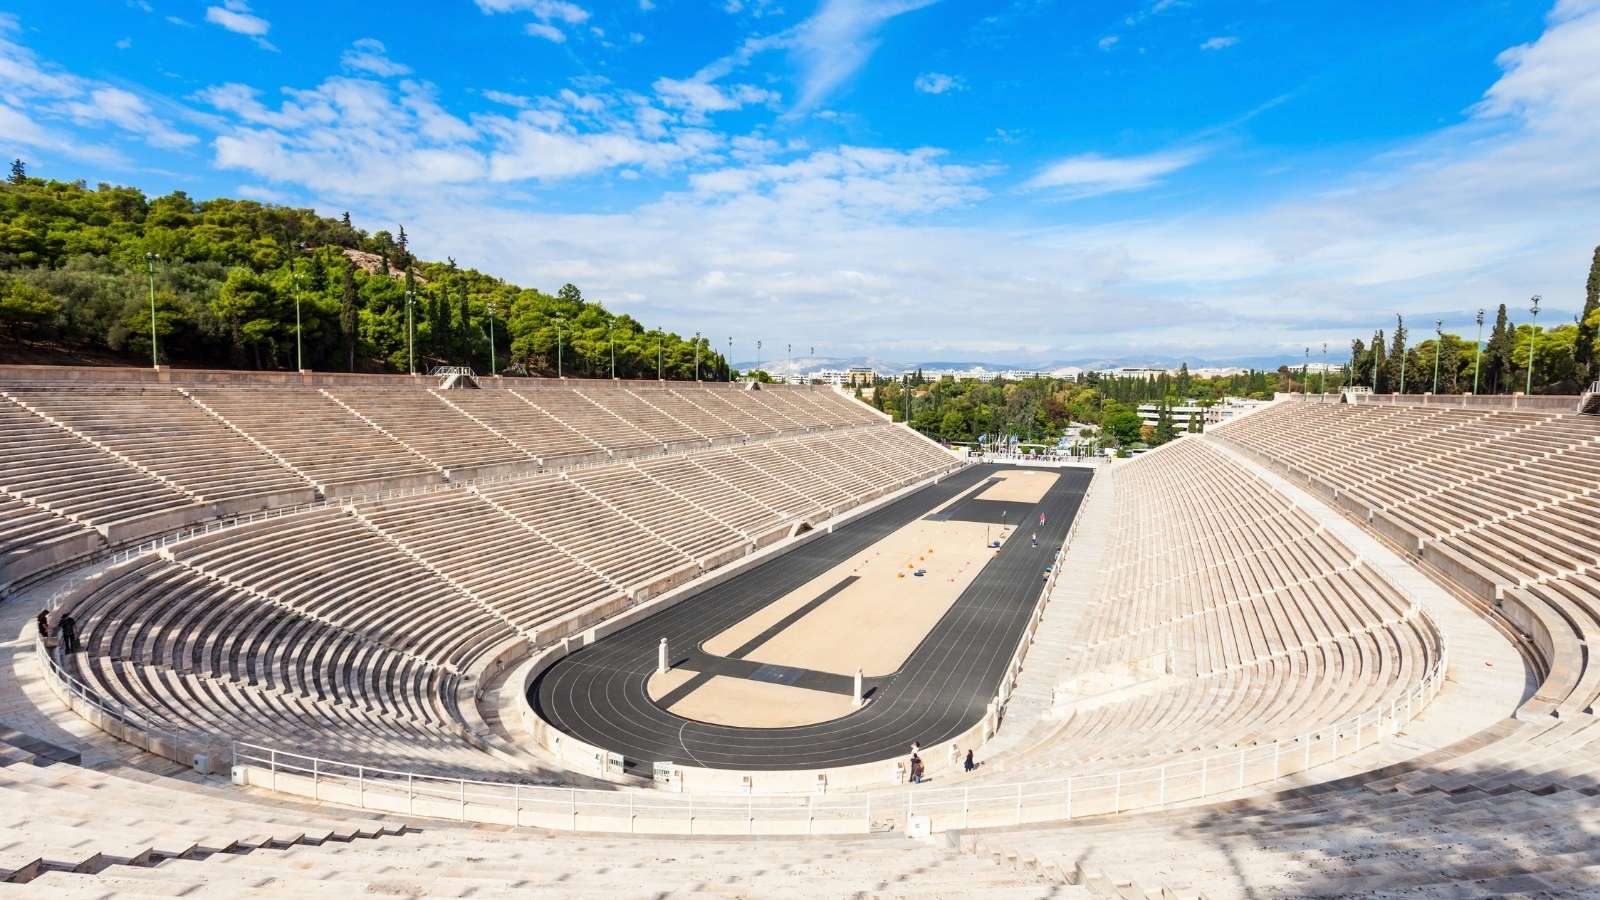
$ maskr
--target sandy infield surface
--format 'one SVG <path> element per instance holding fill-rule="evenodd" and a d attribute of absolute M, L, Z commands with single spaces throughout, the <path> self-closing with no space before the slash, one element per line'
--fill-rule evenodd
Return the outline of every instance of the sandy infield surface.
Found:
<path fill-rule="evenodd" d="M 671 713 L 698 721 L 738 727 L 788 727 L 813 724 L 841 717 L 853 711 L 850 696 L 804 688 L 725 676 L 713 676 L 709 681 L 667 709 Z M 682 669 L 675 669 L 665 675 L 657 674 L 650 679 L 648 690 L 652 699 L 656 699 L 693 677 L 695 673 Z"/>
<path fill-rule="evenodd" d="M 1014 469 L 1000 472 L 995 475 L 1002 480 L 979 494 L 976 498 L 981 500 L 1028 503 L 1039 503 L 1058 478 L 1058 474 L 1052 471 L 1029 469 Z"/>
<path fill-rule="evenodd" d="M 859 666 L 868 677 L 889 675 L 896 671 L 996 552 L 985 545 L 985 539 L 1003 540 L 1011 531 L 1003 526 L 922 518 L 912 522 L 702 644 L 705 652 L 726 656 L 853 574 L 859 579 L 745 656 L 748 660 L 852 676 Z M 1055 477 L 1051 472 L 1048 479 L 1025 479 L 1041 496 Z M 970 492 L 952 498 L 929 514 L 937 513 L 969 496 Z M 999 476 L 1040 474 L 1011 470 Z M 926 572 L 922 577 L 912 574 L 919 568 Z M 1002 481 L 984 493 L 1006 485 Z"/>

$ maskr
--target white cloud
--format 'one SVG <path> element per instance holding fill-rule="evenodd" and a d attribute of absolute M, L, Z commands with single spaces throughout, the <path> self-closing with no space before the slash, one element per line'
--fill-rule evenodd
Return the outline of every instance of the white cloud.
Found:
<path fill-rule="evenodd" d="M 133 41 L 131 37 L 125 37 L 115 42 L 116 48 L 123 50 L 130 49 L 133 45 Z"/>
<path fill-rule="evenodd" d="M 705 113 L 735 110 L 747 105 L 775 103 L 781 99 L 778 93 L 747 84 L 731 85 L 725 88 L 697 79 L 679 80 L 662 77 L 651 85 L 665 108 L 685 110 L 686 117 L 696 124 L 703 123 Z"/>
<path fill-rule="evenodd" d="M 163 18 L 169 23 L 179 27 L 190 28 L 195 27 L 193 23 L 180 17 L 173 15 L 169 15 Z"/>
<path fill-rule="evenodd" d="M 543 20 L 550 21 L 559 21 L 569 24 L 580 24 L 589 18 L 589 13 L 578 5 L 564 0 L 476 0 L 477 6 L 486 14 L 518 12 L 528 12 Z"/>
<path fill-rule="evenodd" d="M 1156 183 L 1163 177 L 1192 165 L 1203 157 L 1203 152 L 1195 148 L 1131 157 L 1107 157 L 1094 153 L 1084 154 L 1065 158 L 1050 164 L 1023 184 L 1026 190 L 1048 190 L 1069 199 L 1140 189 Z"/>
<path fill-rule="evenodd" d="M 370 38 L 356 40 L 351 49 L 345 50 L 341 57 L 341 64 L 347 69 L 365 72 L 382 77 L 394 77 L 408 74 L 412 71 L 410 67 L 396 62 L 388 58 L 385 45 L 381 41 Z"/>
<path fill-rule="evenodd" d="M 914 88 L 919 92 L 937 95 L 952 91 L 965 90 L 965 83 L 961 78 L 947 74 L 934 72 L 928 72 L 920 74 L 913 82 Z"/>
<path fill-rule="evenodd" d="M 1120 37 L 1116 35 L 1108 35 L 1099 39 L 1097 43 L 1098 48 L 1103 51 L 1108 51 L 1115 47 L 1120 41 Z"/>
<path fill-rule="evenodd" d="M 824 0 L 822 7 L 812 17 L 794 28 L 787 41 L 801 69 L 801 84 L 794 111 L 807 112 L 816 108 L 860 69 L 878 46 L 877 31 L 887 21 L 897 16 L 929 6 L 937 0 Z"/>
<path fill-rule="evenodd" d="M 651 0 L 638 0 L 638 6 L 641 11 L 649 11 L 655 9 L 655 3 Z"/>
<path fill-rule="evenodd" d="M 270 29 L 270 22 L 252 13 L 248 4 L 242 0 L 224 0 L 223 5 L 208 7 L 205 14 L 206 21 L 220 26 L 232 32 L 252 37 L 264 37 Z"/>
<path fill-rule="evenodd" d="M 1208 39 L 1200 44 L 1200 49 L 1207 50 L 1216 50 L 1225 49 L 1236 45 L 1239 41 L 1238 37 L 1230 36 L 1216 36 Z"/>
<path fill-rule="evenodd" d="M 140 138 L 151 146 L 172 150 L 193 144 L 198 139 L 171 126 L 138 95 L 125 89 L 75 75 L 38 58 L 31 50 L 11 39 L 21 28 L 17 18 L 0 13 L 0 103 L 5 103 L 5 128 L 0 128 L 0 140 L 60 152 L 75 157 L 103 162 L 121 159 L 119 154 L 56 126 L 67 123 L 94 128 L 106 126 Z"/>
<path fill-rule="evenodd" d="M 540 22 L 525 24 L 525 31 L 529 36 L 537 37 L 557 43 L 562 43 L 566 41 L 566 34 L 554 26 Z"/>

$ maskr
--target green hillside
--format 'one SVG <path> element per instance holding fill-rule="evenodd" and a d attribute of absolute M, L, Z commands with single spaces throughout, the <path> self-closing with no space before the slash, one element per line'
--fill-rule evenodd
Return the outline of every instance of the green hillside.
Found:
<path fill-rule="evenodd" d="M 197 201 L 180 191 L 152 199 L 136 188 L 32 179 L 14 170 L 12 179 L 0 187 L 0 362 L 74 362 L 146 365 L 150 363 L 150 269 L 153 261 L 156 332 L 163 365 L 293 370 L 296 366 L 296 297 L 299 301 L 305 368 L 321 371 L 405 372 L 408 367 L 406 294 L 413 293 L 416 366 L 467 365 L 482 373 L 490 370 L 489 307 L 493 305 L 497 367 L 535 375 L 556 374 L 558 329 L 564 375 L 608 377 L 614 336 L 617 377 L 655 378 L 659 344 L 664 377 L 694 378 L 695 339 L 655 332 L 627 315 L 613 315 L 568 283 L 552 296 L 446 261 L 423 261 L 410 254 L 404 230 L 368 232 L 310 211 L 226 198 Z M 726 377 L 725 360 L 700 339 L 702 377 Z"/>

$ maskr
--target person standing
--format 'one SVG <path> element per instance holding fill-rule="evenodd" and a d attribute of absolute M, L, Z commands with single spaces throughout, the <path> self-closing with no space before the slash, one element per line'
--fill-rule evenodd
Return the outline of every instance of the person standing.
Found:
<path fill-rule="evenodd" d="M 36 618 L 38 633 L 40 640 L 47 640 L 49 636 L 49 610 L 46 608 L 40 610 Z"/>
<path fill-rule="evenodd" d="M 912 784 L 920 784 L 922 776 L 922 762 L 919 756 L 914 752 L 910 761 L 910 779 Z"/>
<path fill-rule="evenodd" d="M 74 618 L 70 614 L 66 614 L 61 617 L 58 627 L 63 651 L 66 655 L 78 652 L 80 647 Z"/>
<path fill-rule="evenodd" d="M 974 758 L 974 752 L 970 747 L 965 756 L 963 763 L 963 770 L 969 773 L 975 770 L 976 766 Z"/>

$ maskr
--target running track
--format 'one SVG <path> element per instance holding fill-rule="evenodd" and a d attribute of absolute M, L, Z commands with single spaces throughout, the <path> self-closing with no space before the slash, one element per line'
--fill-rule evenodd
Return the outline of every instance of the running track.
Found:
<path fill-rule="evenodd" d="M 1042 588 L 1044 568 L 1063 541 L 1093 473 L 1067 467 L 1039 504 L 962 500 L 950 511 L 952 518 L 973 521 L 1024 521 L 896 673 L 867 683 L 873 699 L 859 711 L 829 722 L 786 728 L 739 728 L 698 722 L 670 714 L 647 698 L 646 683 L 655 668 L 659 638 L 667 637 L 676 662 L 685 659 L 705 641 L 1005 467 L 978 464 L 901 499 L 558 661 L 530 686 L 528 698 L 540 716 L 561 731 L 625 757 L 629 768 L 645 768 L 657 761 L 740 770 L 814 769 L 866 763 L 905 755 L 913 741 L 927 747 L 952 738 L 979 721 L 991 699 Z M 820 672 L 805 683 L 841 682 Z M 1040 511 L 1047 513 L 1047 525 L 1035 529 Z M 1032 531 L 1039 532 L 1039 548 L 1029 546 Z"/>

